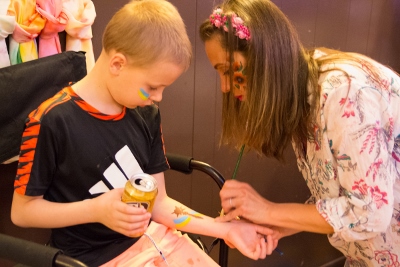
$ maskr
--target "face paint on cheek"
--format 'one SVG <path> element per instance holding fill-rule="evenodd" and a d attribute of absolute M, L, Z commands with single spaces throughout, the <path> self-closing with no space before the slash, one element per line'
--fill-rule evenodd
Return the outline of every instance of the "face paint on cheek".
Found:
<path fill-rule="evenodd" d="M 240 63 L 236 62 L 234 62 L 233 68 L 234 72 L 233 83 L 235 88 L 243 92 L 247 85 L 247 80 L 246 69 L 240 61 Z"/>
<path fill-rule="evenodd" d="M 149 94 L 142 88 L 140 88 L 138 93 L 141 99 L 143 100 L 147 100 L 149 98 Z"/>

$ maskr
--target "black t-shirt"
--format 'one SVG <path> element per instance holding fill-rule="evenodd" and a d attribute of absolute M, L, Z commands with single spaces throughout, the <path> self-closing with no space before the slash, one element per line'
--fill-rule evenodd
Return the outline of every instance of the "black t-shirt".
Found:
<path fill-rule="evenodd" d="M 169 168 L 165 155 L 158 107 L 154 105 L 132 109 L 124 109 L 122 113 L 117 115 L 107 115 L 99 112 L 75 94 L 71 87 L 67 87 L 50 99 L 41 104 L 39 108 L 32 112 L 28 118 L 22 140 L 19 165 L 15 183 L 16 192 L 30 196 L 42 196 L 49 201 L 63 203 L 79 201 L 96 197 L 106 191 L 119 187 L 123 187 L 129 177 L 140 169 L 145 173 L 153 174 L 165 171 Z M 76 258 L 91 266 L 97 266 L 117 256 L 133 244 L 136 240 L 120 234 L 98 223 L 91 223 L 62 228 L 52 229 L 51 245 L 63 250 L 66 255 Z"/>

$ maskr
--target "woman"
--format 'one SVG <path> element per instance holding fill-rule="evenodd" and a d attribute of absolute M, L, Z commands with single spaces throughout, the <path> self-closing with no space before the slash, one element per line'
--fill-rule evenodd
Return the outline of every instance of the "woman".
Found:
<path fill-rule="evenodd" d="M 286 17 L 270 0 L 225 0 L 200 27 L 200 32 L 209 60 L 220 76 L 223 95 L 222 122 L 222 143 L 254 150 L 265 156 L 283 160 L 283 151 L 292 142 L 298 165 L 313 196 L 305 204 L 291 203 L 274 203 L 262 197 L 248 184 L 232 180 L 226 182 L 220 194 L 225 216 L 216 220 L 227 221 L 240 217 L 258 224 L 272 226 L 277 232 L 277 239 L 303 231 L 327 234 L 331 244 L 347 257 L 346 266 L 398 266 L 400 262 L 400 106 L 400 77 L 394 71 L 363 55 L 320 48 L 309 51 L 303 47 L 293 27 Z"/>

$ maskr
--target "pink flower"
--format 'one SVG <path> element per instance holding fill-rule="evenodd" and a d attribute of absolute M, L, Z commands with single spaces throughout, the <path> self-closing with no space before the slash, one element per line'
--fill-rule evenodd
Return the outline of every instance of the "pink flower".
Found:
<path fill-rule="evenodd" d="M 226 17 L 225 15 L 221 15 L 222 13 L 222 9 L 219 8 L 219 9 L 214 10 L 213 14 L 210 15 L 210 21 L 215 27 L 219 28 L 223 25 L 224 25 L 226 21 Z"/>
<path fill-rule="evenodd" d="M 359 190 L 362 195 L 367 195 L 369 186 L 367 185 L 363 179 L 358 180 L 360 181 L 355 181 L 353 187 L 352 185 L 352 190 Z"/>
<path fill-rule="evenodd" d="M 234 33 L 238 38 L 243 39 L 249 40 L 250 38 L 250 33 L 249 29 L 245 26 L 243 20 L 235 14 L 233 13 L 231 17 L 232 28 L 234 29 Z M 213 12 L 209 17 L 211 24 L 218 28 L 222 27 L 225 32 L 229 32 L 227 20 L 227 17 L 223 12 L 221 8 L 216 8 Z"/>
<path fill-rule="evenodd" d="M 233 14 L 232 17 L 232 27 L 236 29 L 236 36 L 237 36 L 241 39 L 246 39 L 246 40 L 250 39 L 250 33 L 248 29 L 244 24 L 243 20 L 235 14 Z"/>
<path fill-rule="evenodd" d="M 249 40 L 250 38 L 250 34 L 248 29 L 246 29 L 248 28 L 242 25 L 239 25 L 236 29 L 236 34 L 240 39 L 244 39 Z"/>
<path fill-rule="evenodd" d="M 343 113 L 342 117 L 346 117 L 349 118 L 351 116 L 355 116 L 354 107 L 353 109 L 354 103 L 355 102 L 349 99 L 347 105 L 345 106 L 344 115 Z"/>
<path fill-rule="evenodd" d="M 386 251 L 375 251 L 375 260 L 383 267 L 399 267 L 400 265 L 399 260 L 398 262 L 398 257 L 396 254 L 392 254 L 390 251 L 384 250 Z"/>
<path fill-rule="evenodd" d="M 232 27 L 235 28 L 239 27 L 239 26 L 243 25 L 243 20 L 239 17 L 235 15 L 237 14 L 233 14 L 232 17 Z"/>
<path fill-rule="evenodd" d="M 371 195 L 376 205 L 377 209 L 380 209 L 384 204 L 388 204 L 388 201 L 384 198 L 388 195 L 387 194 L 386 192 L 381 192 L 377 185 L 374 187 L 370 188 Z"/>

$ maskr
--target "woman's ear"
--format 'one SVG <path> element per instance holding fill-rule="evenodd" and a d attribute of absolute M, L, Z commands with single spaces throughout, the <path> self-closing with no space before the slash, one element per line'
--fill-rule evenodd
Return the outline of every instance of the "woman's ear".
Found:
<path fill-rule="evenodd" d="M 111 56 L 110 61 L 110 66 L 109 64 L 110 69 L 110 72 L 115 75 L 119 75 L 120 71 L 127 65 L 127 58 L 121 53 L 115 53 Z"/>

